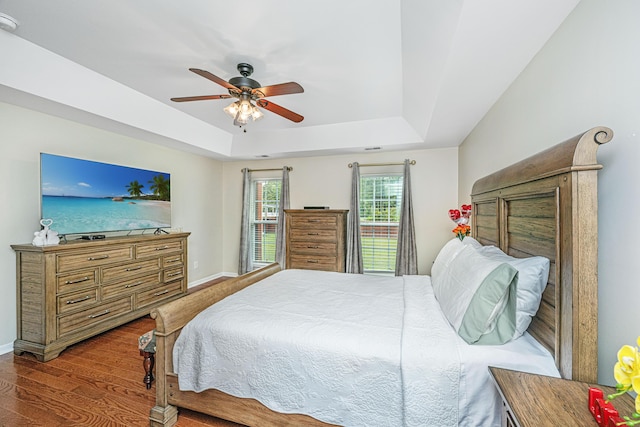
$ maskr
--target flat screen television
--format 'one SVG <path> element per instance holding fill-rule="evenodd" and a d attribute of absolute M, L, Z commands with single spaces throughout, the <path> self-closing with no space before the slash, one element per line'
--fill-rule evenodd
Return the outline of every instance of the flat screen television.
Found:
<path fill-rule="evenodd" d="M 56 155 L 41 153 L 40 162 L 41 218 L 54 221 L 50 227 L 61 235 L 88 234 L 122 231 L 145 230 L 149 229 L 160 230 L 171 226 L 170 174 L 166 173 Z"/>

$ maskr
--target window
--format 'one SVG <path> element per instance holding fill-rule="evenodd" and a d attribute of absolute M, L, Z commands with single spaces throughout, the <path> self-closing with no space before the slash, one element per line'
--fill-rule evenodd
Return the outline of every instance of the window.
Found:
<path fill-rule="evenodd" d="M 360 182 L 360 228 L 362 245 L 363 267 L 365 273 L 384 273 L 395 272 L 395 265 L 403 183 L 403 175 L 363 175 Z"/>
<path fill-rule="evenodd" d="M 281 187 L 282 179 L 257 179 L 252 181 L 252 195 L 251 228 L 252 262 L 256 268 L 275 261 L 276 245 L 276 230 L 278 222 L 278 217 Z"/>

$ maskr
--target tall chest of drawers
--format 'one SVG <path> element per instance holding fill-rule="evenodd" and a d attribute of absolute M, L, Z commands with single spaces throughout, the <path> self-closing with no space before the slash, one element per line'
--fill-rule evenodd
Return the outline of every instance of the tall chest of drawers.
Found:
<path fill-rule="evenodd" d="M 151 309 L 186 294 L 187 288 L 187 238 L 190 233 L 175 233 L 167 235 L 146 235 L 108 238 L 104 240 L 76 241 L 54 246 L 37 247 L 29 244 L 12 246 L 16 254 L 17 296 L 17 338 L 14 344 L 14 354 L 33 353 L 39 361 L 47 361 L 56 357 L 68 346 L 150 313 Z"/>
<path fill-rule="evenodd" d="M 286 268 L 308 269 L 345 272 L 346 241 L 347 210 L 291 210 L 285 210 L 286 238 Z"/>

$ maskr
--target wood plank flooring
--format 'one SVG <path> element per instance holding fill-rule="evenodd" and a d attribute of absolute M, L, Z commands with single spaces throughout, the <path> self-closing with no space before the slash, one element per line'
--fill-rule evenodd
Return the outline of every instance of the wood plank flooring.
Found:
<path fill-rule="evenodd" d="M 132 427 L 149 425 L 148 416 L 151 408 L 155 403 L 155 383 L 148 391 L 142 381 L 144 374 L 142 359 L 137 348 L 137 340 L 140 335 L 155 327 L 155 321 L 146 316 L 70 347 L 63 351 L 58 358 L 45 363 L 39 362 L 28 352 L 18 357 L 12 353 L 0 355 L 0 426 L 6 427 L 21 426 L 123 426 Z M 239 427 L 239 425 L 187 410 L 180 409 L 177 426 L 182 427 Z"/>

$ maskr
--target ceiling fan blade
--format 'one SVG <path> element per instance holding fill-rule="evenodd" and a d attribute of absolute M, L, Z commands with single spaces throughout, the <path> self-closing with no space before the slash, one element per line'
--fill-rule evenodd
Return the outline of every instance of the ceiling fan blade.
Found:
<path fill-rule="evenodd" d="M 216 83 L 228 89 L 236 91 L 240 91 L 240 89 L 224 80 L 205 70 L 194 68 L 189 68 L 189 70 Z"/>
<path fill-rule="evenodd" d="M 262 93 L 264 97 L 300 93 L 304 92 L 304 89 L 298 83 L 294 82 L 285 83 L 262 87 L 253 90 L 258 91 Z"/>
<path fill-rule="evenodd" d="M 224 94 L 225 95 L 209 95 L 199 96 L 179 97 L 171 98 L 172 101 L 177 102 L 193 101 L 206 100 L 225 99 L 232 98 L 232 97 L 233 96 Z"/>
<path fill-rule="evenodd" d="M 304 117 L 296 113 L 267 100 L 263 99 L 259 99 L 255 102 L 258 106 L 270 111 L 294 122 L 298 123 L 303 121 Z"/>

